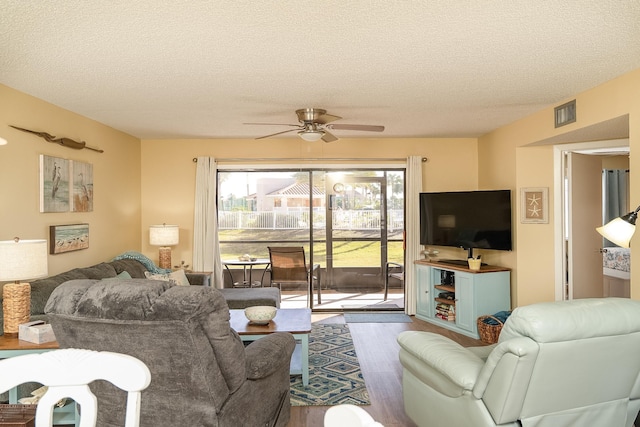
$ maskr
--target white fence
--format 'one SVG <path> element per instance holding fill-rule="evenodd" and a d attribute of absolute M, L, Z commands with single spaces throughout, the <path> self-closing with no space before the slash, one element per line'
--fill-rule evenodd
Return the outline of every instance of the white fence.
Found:
<path fill-rule="evenodd" d="M 289 211 L 218 211 L 219 229 L 309 229 L 309 212 Z M 333 210 L 333 230 L 375 230 L 380 228 L 380 212 L 376 210 Z M 403 210 L 389 210 L 387 228 L 391 231 L 404 229 L 404 215 Z M 326 216 L 324 211 L 313 212 L 313 229 L 326 229 Z"/>

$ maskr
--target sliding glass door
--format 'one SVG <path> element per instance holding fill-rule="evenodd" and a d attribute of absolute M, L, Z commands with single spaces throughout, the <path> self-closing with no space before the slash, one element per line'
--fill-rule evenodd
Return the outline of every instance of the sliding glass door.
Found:
<path fill-rule="evenodd" d="M 404 287 L 402 282 L 393 277 L 388 283 L 388 300 L 384 300 L 386 263 L 390 261 L 404 265 L 404 253 L 402 241 L 404 226 L 404 170 L 345 170 L 312 168 L 291 170 L 218 170 L 218 212 L 222 260 L 228 264 L 225 281 L 227 286 L 271 286 L 268 264 L 258 264 L 240 269 L 235 261 L 246 256 L 259 262 L 269 258 L 268 246 L 300 246 L 304 248 L 308 264 L 320 264 L 320 273 L 312 288 L 299 285 L 281 288 L 283 307 L 310 307 L 316 310 L 402 309 L 404 305 Z"/>

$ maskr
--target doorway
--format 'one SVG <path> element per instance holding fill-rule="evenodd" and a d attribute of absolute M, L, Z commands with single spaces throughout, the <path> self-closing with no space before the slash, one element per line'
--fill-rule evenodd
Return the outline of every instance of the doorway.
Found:
<path fill-rule="evenodd" d="M 628 155 L 628 139 L 556 145 L 554 151 L 556 178 L 555 186 L 556 252 L 563 255 L 557 258 L 556 271 L 556 300 L 605 296 L 602 253 L 603 249 L 603 238 L 595 231 L 595 227 L 602 225 L 603 210 L 602 195 L 602 179 L 603 159 L 612 156 Z"/>

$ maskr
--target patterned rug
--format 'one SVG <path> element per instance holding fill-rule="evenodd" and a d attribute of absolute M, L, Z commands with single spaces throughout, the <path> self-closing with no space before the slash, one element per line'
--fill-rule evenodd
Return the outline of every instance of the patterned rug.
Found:
<path fill-rule="evenodd" d="M 304 388 L 300 374 L 291 377 L 291 406 L 327 405 L 328 406 L 348 403 L 356 405 L 370 405 L 370 401 L 348 326 L 344 324 L 313 324 L 309 342 L 309 355 L 310 377 L 308 386 Z"/>

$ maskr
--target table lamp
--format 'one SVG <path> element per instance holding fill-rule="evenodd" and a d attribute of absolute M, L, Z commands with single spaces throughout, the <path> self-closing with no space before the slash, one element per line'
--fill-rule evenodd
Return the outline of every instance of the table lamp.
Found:
<path fill-rule="evenodd" d="M 177 245 L 179 242 L 179 227 L 176 225 L 169 225 L 163 224 L 161 225 L 151 225 L 149 232 L 150 244 L 156 246 L 160 246 L 159 251 L 159 268 L 171 269 L 171 250 L 170 246 Z"/>
<path fill-rule="evenodd" d="M 30 284 L 21 280 L 45 277 L 48 273 L 47 260 L 47 240 L 21 240 L 17 237 L 10 241 L 0 241 L 0 281 L 11 281 L 15 283 L 6 283 L 3 288 L 3 310 L 4 332 L 6 336 L 17 336 L 20 324 L 30 321 Z"/>
<path fill-rule="evenodd" d="M 625 215 L 614 219 L 606 224 L 596 229 L 603 237 L 621 247 L 626 248 L 630 248 L 630 241 L 635 231 L 636 226 L 635 226 L 640 205 L 636 210 Z"/>

